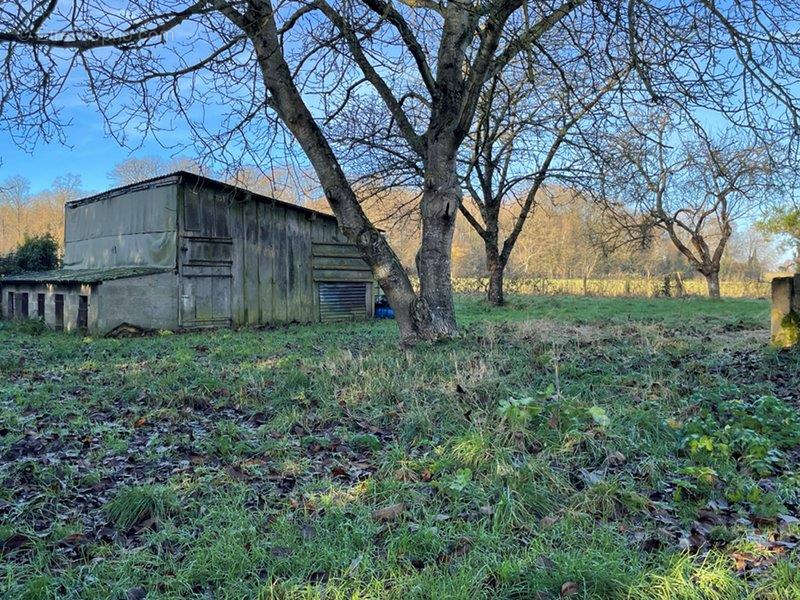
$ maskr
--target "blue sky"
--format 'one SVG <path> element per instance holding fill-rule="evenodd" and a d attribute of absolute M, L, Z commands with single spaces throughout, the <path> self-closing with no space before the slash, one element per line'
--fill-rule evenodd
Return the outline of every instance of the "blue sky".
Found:
<path fill-rule="evenodd" d="M 49 143 L 40 142 L 34 147 L 18 147 L 7 132 L 0 130 L 0 181 L 19 175 L 29 180 L 33 193 L 48 188 L 56 177 L 69 173 L 79 174 L 85 191 L 100 191 L 110 186 L 108 174 L 114 165 L 131 156 L 158 156 L 169 158 L 171 153 L 152 140 L 148 140 L 142 147 L 133 151 L 120 147 L 114 139 L 106 135 L 101 118 L 94 106 L 74 106 L 64 109 L 63 115 L 73 122 L 64 132 L 68 146 L 55 140 Z"/>

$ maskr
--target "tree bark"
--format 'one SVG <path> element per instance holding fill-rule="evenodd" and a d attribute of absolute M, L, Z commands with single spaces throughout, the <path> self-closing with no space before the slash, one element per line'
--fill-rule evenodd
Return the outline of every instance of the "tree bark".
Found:
<path fill-rule="evenodd" d="M 505 264 L 494 245 L 486 243 L 486 261 L 489 278 L 489 283 L 487 291 L 487 299 L 489 303 L 495 306 L 501 306 L 505 304 L 504 293 L 504 274 Z"/>
<path fill-rule="evenodd" d="M 713 270 L 703 274 L 706 276 L 707 283 L 708 289 L 708 294 L 710 298 L 720 298 L 720 291 L 719 270 Z"/>
<path fill-rule="evenodd" d="M 414 314 L 420 334 L 425 339 L 434 341 L 453 337 L 457 331 L 453 299 L 451 275 L 451 255 L 456 216 L 461 199 L 461 190 L 456 170 L 455 156 L 447 144 L 444 148 L 431 144 L 429 148 L 423 195 L 421 200 L 422 236 L 420 248 L 416 256 L 416 265 L 420 283 L 420 291 Z"/>

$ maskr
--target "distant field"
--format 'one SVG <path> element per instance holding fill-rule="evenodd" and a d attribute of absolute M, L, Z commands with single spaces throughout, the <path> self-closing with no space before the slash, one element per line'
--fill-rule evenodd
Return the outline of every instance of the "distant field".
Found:
<path fill-rule="evenodd" d="M 561 294 L 617 297 L 628 296 L 655 297 L 663 295 L 664 283 L 663 278 L 597 279 L 588 279 L 585 284 L 582 279 L 556 279 L 543 278 L 539 279 L 507 279 L 505 288 L 509 293 L 532 294 Z M 722 280 L 721 286 L 721 296 L 733 298 L 767 298 L 770 294 L 770 283 L 753 281 L 728 281 Z M 485 292 L 489 283 L 486 278 L 455 278 L 454 289 L 461 293 Z M 686 279 L 684 282 L 685 294 L 696 296 L 707 296 L 707 285 L 704 279 Z M 672 284 L 672 294 L 676 295 L 675 283 L 673 279 Z"/>
<path fill-rule="evenodd" d="M 353 600 L 463 599 L 792 600 L 800 599 L 800 474 L 800 353 L 777 352 L 767 347 L 769 306 L 765 300 L 605 298 L 511 295 L 507 307 L 492 309 L 477 295 L 457 298 L 462 338 L 436 347 L 398 348 L 395 323 L 385 321 L 113 339 L 83 338 L 0 322 L 0 599 L 74 598 L 102 600 L 308 599 Z"/>

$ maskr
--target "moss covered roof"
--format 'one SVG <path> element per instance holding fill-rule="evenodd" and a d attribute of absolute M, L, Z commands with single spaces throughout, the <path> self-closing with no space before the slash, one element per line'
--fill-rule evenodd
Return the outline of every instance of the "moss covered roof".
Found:
<path fill-rule="evenodd" d="M 0 277 L 0 283 L 14 282 L 27 283 L 96 283 L 104 281 L 148 275 L 165 272 L 173 270 L 169 268 L 142 266 L 124 266 L 120 267 L 112 267 L 88 269 L 63 269 L 39 272 L 28 272 L 15 275 Z"/>

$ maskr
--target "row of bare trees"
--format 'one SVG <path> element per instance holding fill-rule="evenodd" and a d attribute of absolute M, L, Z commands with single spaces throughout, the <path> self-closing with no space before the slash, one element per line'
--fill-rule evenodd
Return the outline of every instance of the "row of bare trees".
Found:
<path fill-rule="evenodd" d="M 800 17 L 798 3 L 780 0 L 767 3 L 695 1 L 491 0 L 129 0 L 123 12 L 100 0 L 9 0 L 0 5 L 0 125 L 23 146 L 64 134 L 61 94 L 77 86 L 104 119 L 108 131 L 122 144 L 131 144 L 131 132 L 156 138 L 180 120 L 190 131 L 189 144 L 215 164 L 267 163 L 291 158 L 313 172 L 344 233 L 361 249 L 393 306 L 403 343 L 451 338 L 457 331 L 451 291 L 452 251 L 457 215 L 462 211 L 484 241 L 496 293 L 502 290 L 502 270 L 536 200 L 535 188 L 551 176 L 585 175 L 582 193 L 606 199 L 610 213 L 642 205 L 642 196 L 619 197 L 624 169 L 646 181 L 654 172 L 611 163 L 613 155 L 626 152 L 624 143 L 605 156 L 606 143 L 631 128 L 649 145 L 654 136 L 636 126 L 641 113 L 674 116 L 707 140 L 716 137 L 699 133 L 709 124 L 742 132 L 749 148 L 763 149 L 770 161 L 781 151 L 793 152 L 798 130 L 800 42 L 792 29 Z M 378 183 L 384 188 L 409 187 L 421 190 L 415 210 L 421 232 L 414 260 L 420 288 L 416 291 L 401 260 L 362 206 L 361 187 Z M 727 211 L 723 168 L 710 177 L 719 180 L 713 210 L 703 209 L 693 224 L 666 208 L 634 215 L 637 229 L 662 228 L 694 254 L 689 260 L 711 278 L 717 250 L 699 238 L 708 223 Z M 503 238 L 494 224 L 498 202 L 520 202 L 516 223 Z M 727 148 L 710 143 L 706 150 L 713 163 L 726 164 Z M 658 147 L 682 147 L 671 134 Z M 461 202 L 467 189 L 475 212 Z M 659 182 L 646 193 L 658 196 Z M 722 216 L 721 237 L 729 236 Z"/>
<path fill-rule="evenodd" d="M 663 231 L 652 230 L 650 236 L 621 245 L 611 234 L 617 224 L 610 219 L 605 206 L 568 188 L 541 187 L 503 270 L 507 278 L 518 280 L 580 279 L 630 277 L 659 278 L 672 273 L 690 276 L 697 271 Z M 17 176 L 0 183 L 0 254 L 7 254 L 26 238 L 50 233 L 59 242 L 63 235 L 63 206 L 65 202 L 92 192 L 82 190 L 76 176 L 65 176 L 56 180 L 48 190 L 31 194 L 28 183 Z M 372 221 L 380 225 L 407 272 L 415 276 L 414 254 L 419 243 L 420 229 L 412 208 L 419 198 L 419 191 L 404 188 L 381 197 L 379 202 L 373 197 L 365 198 L 361 205 Z M 720 272 L 726 279 L 759 280 L 777 263 L 781 252 L 771 238 L 742 223 L 733 231 L 721 260 Z M 287 181 L 285 169 L 264 175 L 254 168 L 239 170 L 229 182 L 266 195 L 325 211 L 330 210 L 323 196 L 319 197 L 309 181 L 306 188 L 298 188 L 295 181 Z M 477 278 L 490 280 L 491 270 L 487 268 L 484 239 L 464 217 L 456 221 L 452 254 L 453 278 Z M 127 159 L 115 166 L 109 174 L 111 185 L 125 185 L 174 171 L 176 167 L 209 173 L 198 165 L 182 158 L 179 165 L 153 157 Z M 519 221 L 519 202 L 503 202 L 498 215 L 498 232 L 505 237 Z M 463 199 L 466 210 L 478 212 L 470 197 Z M 308 193 L 299 198 L 298 189 L 305 189 Z"/>
<path fill-rule="evenodd" d="M 12 177 L 0 183 L 0 254 L 6 254 L 16 248 L 28 237 L 49 233 L 57 240 L 63 239 L 64 221 L 64 202 L 78 198 L 81 194 L 79 178 L 73 175 L 65 175 L 56 179 L 48 189 L 33 194 L 30 190 L 30 182 L 18 176 Z"/>

